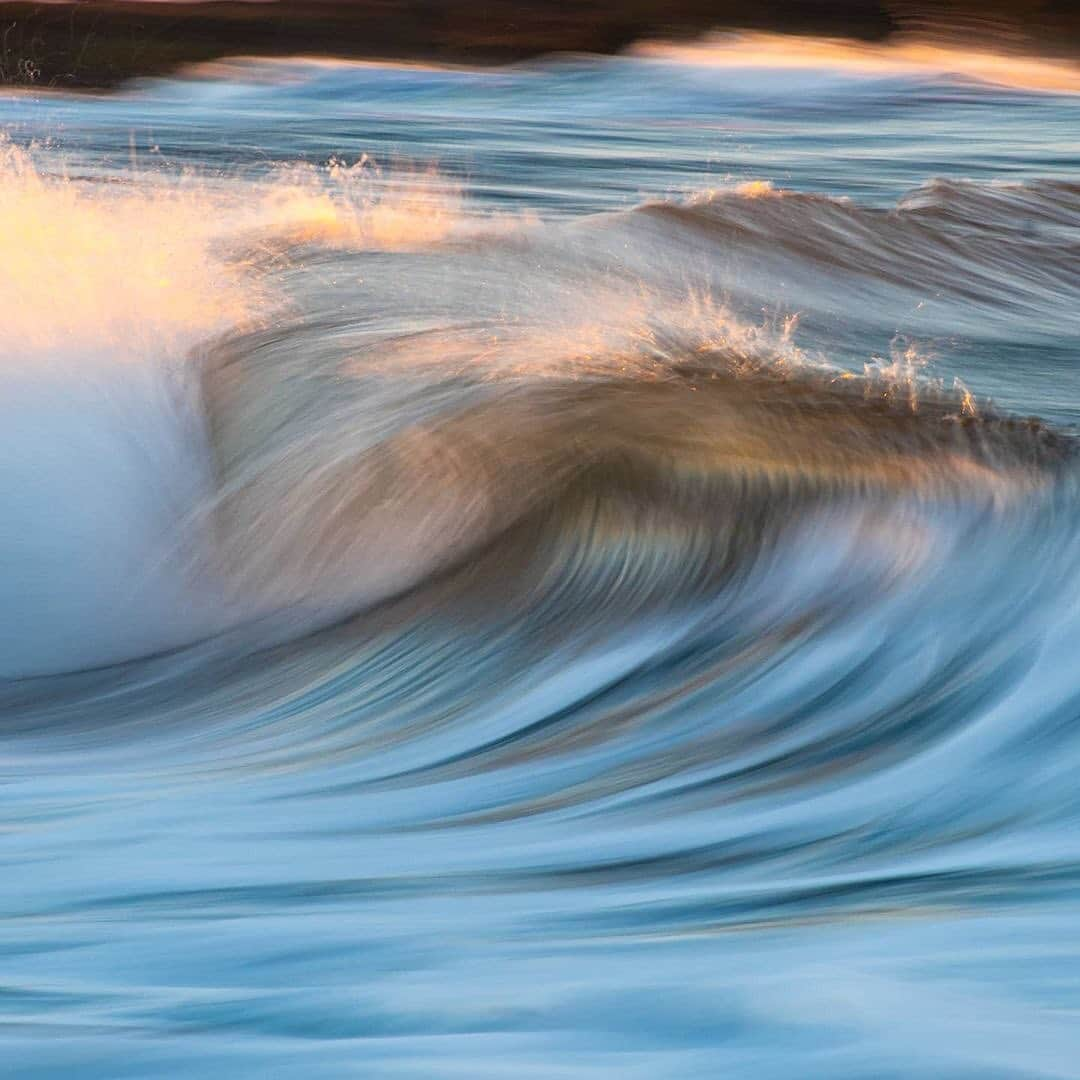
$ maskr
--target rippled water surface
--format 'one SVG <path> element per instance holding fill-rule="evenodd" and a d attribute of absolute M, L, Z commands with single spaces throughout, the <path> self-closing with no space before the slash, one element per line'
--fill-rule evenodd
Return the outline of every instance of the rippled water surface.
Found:
<path fill-rule="evenodd" d="M 12 93 L 0 98 L 0 781 L 0 1073 L 21 1077 L 1080 1077 L 1080 510 L 1074 424 L 1080 415 L 1080 103 L 1070 71 L 947 54 L 786 48 L 762 38 L 483 71 L 244 59 L 95 97 Z"/>

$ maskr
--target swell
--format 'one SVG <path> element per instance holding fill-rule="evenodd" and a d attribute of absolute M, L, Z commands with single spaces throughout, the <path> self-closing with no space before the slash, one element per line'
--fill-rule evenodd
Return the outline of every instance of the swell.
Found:
<path fill-rule="evenodd" d="M 942 296 L 966 305 L 958 320 L 962 324 L 972 318 L 972 306 L 993 323 L 1023 317 L 1036 331 L 1057 336 L 1075 333 L 1075 301 L 1080 291 L 1080 184 L 1048 181 L 1019 184 L 991 184 L 937 180 L 911 192 L 891 208 L 865 207 L 846 199 L 778 190 L 762 183 L 696 196 L 685 201 L 646 204 L 632 213 L 659 222 L 663 230 L 683 229 L 724 247 L 730 257 L 743 250 L 798 278 L 810 272 L 854 279 L 879 292 L 890 291 L 889 306 L 895 308 L 897 294 L 929 298 L 932 307 Z"/>

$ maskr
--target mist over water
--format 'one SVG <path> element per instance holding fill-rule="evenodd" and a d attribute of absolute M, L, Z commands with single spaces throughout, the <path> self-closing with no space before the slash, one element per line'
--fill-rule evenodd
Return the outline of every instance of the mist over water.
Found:
<path fill-rule="evenodd" d="M 935 49 L 786 45 L 760 36 L 483 71 L 244 58 L 93 98 L 21 92 L 0 97 L 0 489 L 1 1057 L 14 1076 L 1069 1077 L 1080 1075 L 1078 746 L 1080 571 L 1075 423 L 1080 412 L 1080 98 L 1067 65 Z"/>

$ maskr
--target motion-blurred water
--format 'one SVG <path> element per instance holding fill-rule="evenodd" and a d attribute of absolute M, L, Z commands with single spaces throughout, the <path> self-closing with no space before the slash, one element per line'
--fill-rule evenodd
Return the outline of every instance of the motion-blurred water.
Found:
<path fill-rule="evenodd" d="M 1064 68 L 925 50 L 876 51 L 759 39 L 478 71 L 292 61 L 237 61 L 96 98 L 19 92 L 0 98 L 0 508 L 0 1074 L 23 1077 L 1080 1077 L 1080 527 L 1074 424 L 1080 412 L 1080 83 Z"/>

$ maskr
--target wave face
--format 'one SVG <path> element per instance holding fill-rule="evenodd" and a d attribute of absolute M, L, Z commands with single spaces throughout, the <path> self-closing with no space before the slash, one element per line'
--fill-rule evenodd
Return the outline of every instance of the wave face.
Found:
<path fill-rule="evenodd" d="M 823 44 L 787 63 L 757 43 L 745 56 L 729 43 L 481 73 L 291 61 L 229 64 L 105 99 L 7 97 L 0 172 L 0 290 L 8 331 L 0 348 L 0 752 L 4 783 L 3 1055 L 24 1076 L 577 1076 L 1068 1077 L 1080 1055 L 1077 819 L 1080 494 L 1074 425 L 1080 408 L 1080 177 L 1068 152 L 1078 105 L 1062 83 L 1004 87 L 925 55 L 841 61 Z"/>

